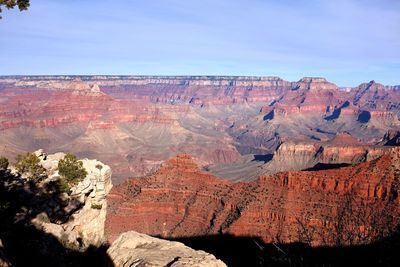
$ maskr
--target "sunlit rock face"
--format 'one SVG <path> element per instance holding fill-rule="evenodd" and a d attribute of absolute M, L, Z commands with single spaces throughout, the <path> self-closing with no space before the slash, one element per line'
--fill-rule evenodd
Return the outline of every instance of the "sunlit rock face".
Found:
<path fill-rule="evenodd" d="M 107 209 L 107 204 L 106 197 L 113 185 L 111 180 L 112 172 L 109 166 L 97 160 L 96 159 L 80 159 L 87 173 L 86 177 L 75 186 L 71 188 L 69 194 L 63 193 L 59 198 L 64 201 L 59 202 L 49 200 L 46 204 L 49 208 L 43 208 L 44 212 L 35 217 L 32 221 L 34 225 L 45 232 L 56 237 L 62 242 L 81 249 L 91 246 L 100 246 L 106 242 L 104 234 L 104 226 Z M 46 170 L 48 177 L 44 182 L 44 184 L 61 178 L 58 173 L 58 161 L 64 157 L 66 153 L 46 154 L 43 150 L 39 150 L 34 153 L 41 159 L 40 163 Z M 65 218 L 52 222 L 42 218 L 47 217 L 58 217 L 57 214 L 63 214 Z"/>
<path fill-rule="evenodd" d="M 399 203 L 397 182 L 400 169 L 399 149 L 386 149 L 378 159 L 352 166 L 328 170 L 283 172 L 270 176 L 261 176 L 257 181 L 236 183 L 226 181 L 199 170 L 191 157 L 186 154 L 181 154 L 163 163 L 157 172 L 147 177 L 131 179 L 113 188 L 108 198 L 109 203 L 106 224 L 106 235 L 109 240 L 114 240 L 120 233 L 131 230 L 164 237 L 185 237 L 211 235 L 225 233 L 241 236 L 258 236 L 266 242 L 309 242 L 313 245 L 333 245 L 339 240 L 344 244 L 349 241 L 341 235 L 368 229 L 369 234 L 363 238 L 354 238 L 351 242 L 360 244 L 370 242 L 379 237 L 377 229 L 389 229 L 398 223 L 386 219 L 399 215 Z M 346 228 L 338 232 L 336 226 L 346 220 Z M 303 228 L 312 230 L 312 237 L 302 232 Z M 305 234 L 312 240 L 305 240 Z"/>
<path fill-rule="evenodd" d="M 215 258 L 214 256 L 203 251 L 196 251 L 186 246 L 181 243 L 168 241 L 152 237 L 132 231 L 130 231 L 120 235 L 107 251 L 108 255 L 116 267 L 131 266 L 176 266 L 221 267 L 227 267 L 222 261 Z"/>
<path fill-rule="evenodd" d="M 0 77 L 0 145 L 5 153 L 12 157 L 21 152 L 36 150 L 43 147 L 50 153 L 61 151 L 71 152 L 81 157 L 96 158 L 108 164 L 113 170 L 113 183 L 119 183 L 128 177 L 146 175 L 155 171 L 163 161 L 179 153 L 190 153 L 198 164 L 227 179 L 247 179 L 233 167 L 241 163 L 247 170 L 257 164 L 245 161 L 253 156 L 274 154 L 282 143 L 306 144 L 323 146 L 337 139 L 337 134 L 347 133 L 346 147 L 384 146 L 383 140 L 388 132 L 400 131 L 399 119 L 400 91 L 394 86 L 384 86 L 374 81 L 352 88 L 343 89 L 323 78 L 307 77 L 295 82 L 284 81 L 278 77 L 178 76 L 38 76 L 34 77 Z M 262 168 L 267 175 L 277 170 L 292 170 L 288 168 L 276 168 L 270 164 L 271 168 Z M 296 167 L 308 165 L 291 163 L 286 165 Z M 247 177 L 257 178 L 256 174 Z M 325 161 L 330 156 L 324 156 Z"/>

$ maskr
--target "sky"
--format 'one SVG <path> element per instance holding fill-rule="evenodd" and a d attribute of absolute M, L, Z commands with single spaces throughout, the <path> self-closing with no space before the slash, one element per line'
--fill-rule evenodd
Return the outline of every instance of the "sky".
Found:
<path fill-rule="evenodd" d="M 295 81 L 306 76 L 321 76 L 341 86 L 353 86 L 373 80 L 389 85 L 400 85 L 400 0 L 158 0 L 31 0 L 29 11 L 4 10 L 0 22 L 0 75 L 91 75 L 98 74 L 121 75 L 237 75 L 278 76 L 286 80 Z"/>

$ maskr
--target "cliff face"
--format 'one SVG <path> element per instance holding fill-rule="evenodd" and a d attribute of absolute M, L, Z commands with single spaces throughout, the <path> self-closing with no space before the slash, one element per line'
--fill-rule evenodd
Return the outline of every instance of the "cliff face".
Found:
<path fill-rule="evenodd" d="M 399 201 L 398 197 L 399 149 L 390 149 L 381 158 L 354 166 L 331 170 L 283 172 L 272 176 L 262 176 L 256 182 L 240 183 L 231 183 L 200 171 L 196 167 L 189 155 L 180 155 L 168 161 L 153 175 L 137 179 L 131 179 L 113 188 L 109 196 L 109 205 L 106 223 L 106 236 L 113 241 L 121 232 L 132 230 L 165 237 L 184 237 L 228 233 L 240 236 L 257 236 L 268 242 L 284 242 L 307 241 L 314 245 L 342 243 L 347 245 L 349 241 L 340 235 L 370 231 L 364 238 L 355 238 L 350 242 L 361 243 L 373 240 L 379 236 L 371 229 L 380 228 L 390 228 L 383 214 L 389 211 L 394 214 L 398 214 Z M 380 215 L 380 222 L 388 225 L 378 225 L 372 215 L 372 206 L 374 214 Z M 346 228 L 339 232 L 337 226 L 343 224 L 346 218 Z M 350 207 L 355 214 L 349 214 Z M 359 219 L 361 213 L 366 215 Z"/>
<path fill-rule="evenodd" d="M 248 154 L 258 155 L 273 154 L 281 143 L 310 144 L 332 142 L 338 132 L 347 132 L 354 142 L 346 142 L 347 146 L 384 145 L 381 141 L 388 131 L 400 131 L 399 116 L 400 90 L 373 82 L 363 84 L 358 87 L 344 90 L 323 78 L 304 78 L 296 82 L 289 82 L 276 77 L 182 76 L 58 76 L 15 77 L 0 77 L 0 144 L 8 154 L 13 156 L 27 150 L 32 151 L 45 146 L 50 153 L 68 150 L 82 157 L 97 158 L 109 164 L 114 172 L 113 178 L 116 184 L 128 176 L 141 176 L 153 172 L 161 162 L 180 152 L 195 155 L 197 162 L 202 166 L 218 167 L 236 163 Z M 308 159 L 301 159 L 305 162 L 290 162 L 287 166 L 309 166 Z M 356 162 L 347 158 L 345 162 Z"/>
<path fill-rule="evenodd" d="M 343 136 L 333 139 L 327 142 L 301 143 L 286 142 L 280 145 L 272 156 L 272 159 L 261 167 L 262 171 L 258 173 L 271 174 L 283 171 L 294 170 L 303 170 L 310 169 L 319 165 L 322 166 L 326 166 L 326 168 L 349 164 L 357 164 L 365 161 L 369 161 L 377 158 L 384 153 L 384 148 L 380 147 L 362 145 L 352 138 L 348 138 L 348 135 Z"/>
<path fill-rule="evenodd" d="M 11 128 L 28 127 L 41 128 L 54 127 L 72 124 L 86 124 L 93 122 L 93 127 L 104 128 L 108 128 L 115 124 L 122 122 L 136 122 L 143 123 L 147 122 L 171 124 L 174 122 L 174 118 L 167 114 L 174 114 L 188 111 L 187 107 L 177 107 L 173 106 L 165 107 L 157 107 L 148 103 L 131 102 L 117 101 L 103 94 L 95 95 L 86 94 L 80 95 L 74 94 L 75 90 L 57 91 L 38 89 L 22 89 L 17 91 L 9 90 L 5 90 L 2 92 L 4 99 L 7 99 L 8 103 L 0 107 L 0 116 L 2 120 L 0 124 L 1 130 L 6 130 Z"/>
<path fill-rule="evenodd" d="M 317 77 L 305 77 L 298 81 L 295 85 L 295 89 L 302 89 L 314 91 L 329 90 L 338 90 L 338 88 L 335 84 L 328 82 L 325 78 Z"/>

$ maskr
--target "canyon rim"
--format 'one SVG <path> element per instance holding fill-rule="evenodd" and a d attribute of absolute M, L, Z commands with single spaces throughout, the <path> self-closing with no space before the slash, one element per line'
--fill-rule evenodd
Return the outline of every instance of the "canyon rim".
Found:
<path fill-rule="evenodd" d="M 268 266 L 285 267 L 398 266 L 400 260 L 400 2 L 396 0 L 280 1 L 239 0 L 67 1 L 35 0 L 0 0 L 0 267 L 40 266 L 63 267 L 93 266 L 106 267 L 147 266 L 180 267 Z"/>

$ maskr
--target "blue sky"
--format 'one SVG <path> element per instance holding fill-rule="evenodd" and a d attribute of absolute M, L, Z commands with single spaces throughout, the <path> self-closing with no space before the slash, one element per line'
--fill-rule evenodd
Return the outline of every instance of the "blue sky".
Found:
<path fill-rule="evenodd" d="M 275 75 L 293 81 L 305 76 L 322 76 L 342 86 L 351 86 L 374 79 L 385 84 L 400 84 L 400 1 L 396 0 L 245 0 L 70 0 L 31 0 L 31 8 L 26 12 L 4 10 L 0 26 L 0 75 L 27 74 L 110 74 L 132 75 L 139 74 L 160 75 Z"/>

